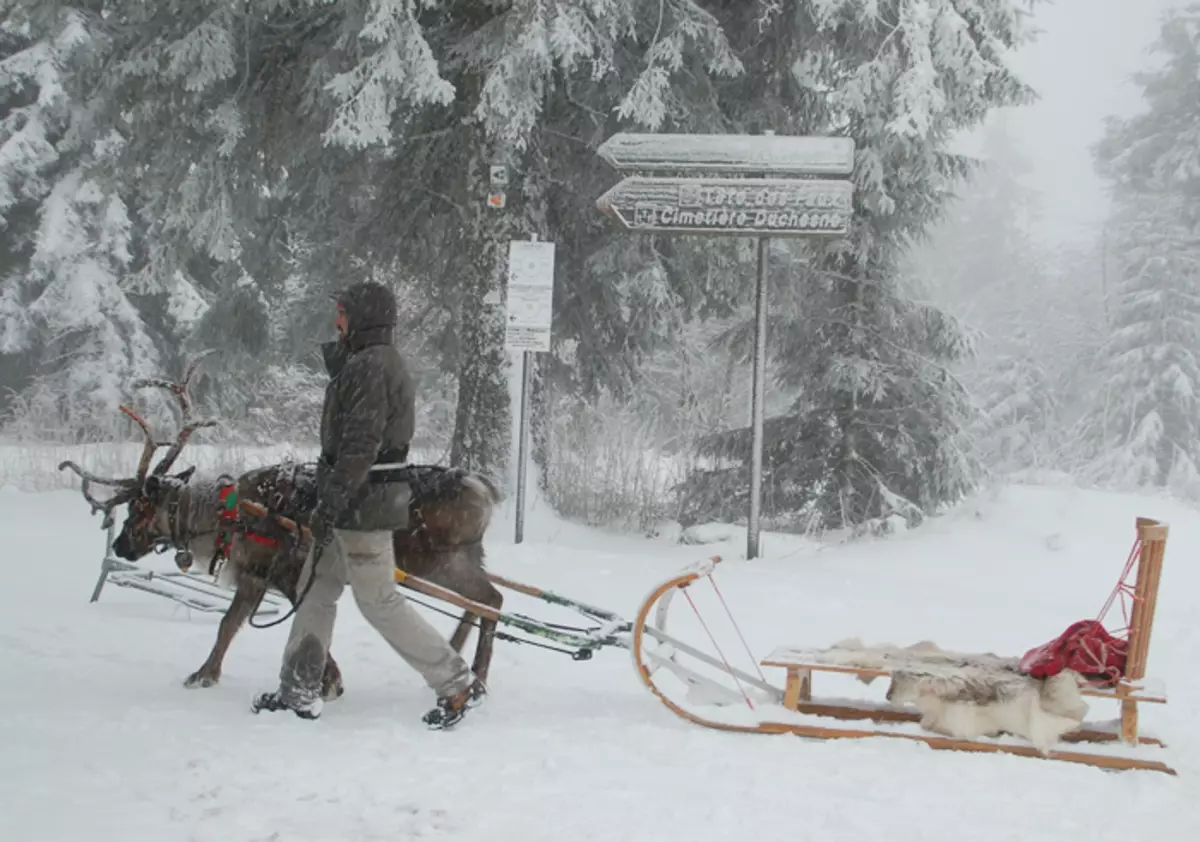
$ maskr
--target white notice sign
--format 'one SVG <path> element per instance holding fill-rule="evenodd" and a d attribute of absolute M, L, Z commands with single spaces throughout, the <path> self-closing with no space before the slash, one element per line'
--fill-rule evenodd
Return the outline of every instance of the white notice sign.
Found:
<path fill-rule="evenodd" d="M 548 352 L 550 348 L 554 278 L 555 244 L 551 242 L 510 240 L 505 347 L 510 350 Z"/>

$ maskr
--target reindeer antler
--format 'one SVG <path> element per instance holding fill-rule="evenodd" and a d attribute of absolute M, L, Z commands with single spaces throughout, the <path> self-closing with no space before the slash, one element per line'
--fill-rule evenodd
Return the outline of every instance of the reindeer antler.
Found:
<path fill-rule="evenodd" d="M 82 479 L 82 494 L 90 505 L 92 515 L 99 511 L 104 513 L 103 528 L 109 528 L 113 519 L 113 509 L 134 498 L 137 494 L 142 481 L 136 478 L 124 479 L 113 479 L 101 477 L 83 469 L 74 462 L 69 460 L 59 463 L 58 470 L 69 468 Z M 101 501 L 91 495 L 89 486 L 93 483 L 115 487 L 119 489 L 111 498 Z"/>
<path fill-rule="evenodd" d="M 199 365 L 205 358 L 214 353 L 216 349 L 210 349 L 194 357 L 186 367 L 183 379 L 180 383 L 158 378 L 150 378 L 138 380 L 133 384 L 135 388 L 148 387 L 162 388 L 171 392 L 180 403 L 183 426 L 167 453 L 152 472 L 156 476 L 162 476 L 169 470 L 192 434 L 198 429 L 214 426 L 219 422 L 213 419 L 195 420 L 193 416 L 193 404 L 188 391 L 189 384 Z M 134 416 L 146 433 L 148 439 L 152 440 L 147 424 Z M 140 476 L 145 479 L 145 468 L 148 464 L 148 457 L 144 454 Z"/>
<path fill-rule="evenodd" d="M 156 442 L 148 423 L 137 413 L 129 407 L 123 404 L 118 408 L 136 423 L 142 430 L 145 440 L 143 452 L 135 476 L 136 485 L 139 486 L 144 482 L 150 463 L 157 448 L 160 444 Z"/>
<path fill-rule="evenodd" d="M 113 509 L 135 498 L 144 481 L 149 464 L 158 445 L 155 441 L 148 424 L 133 409 L 121 404 L 120 410 L 138 424 L 145 436 L 145 444 L 136 475 L 131 478 L 112 478 L 102 477 L 85 470 L 74 462 L 69 460 L 60 463 L 58 467 L 59 471 L 70 468 L 82 479 L 82 494 L 90 505 L 92 515 L 99 511 L 104 513 L 103 529 L 111 525 L 113 517 Z M 119 489 L 112 497 L 102 501 L 92 496 L 89 489 L 92 483 L 109 486 Z"/>
<path fill-rule="evenodd" d="M 99 511 L 104 513 L 104 529 L 112 525 L 113 509 L 136 498 L 144 486 L 152 459 L 158 447 L 167 446 L 166 442 L 157 442 L 148 423 L 131 407 L 121 404 L 119 409 L 140 427 L 145 440 L 136 475 L 131 478 L 105 478 L 87 471 L 71 460 L 59 463 L 58 470 L 71 469 L 82 479 L 82 494 L 90 505 L 93 514 Z M 168 389 L 178 398 L 182 409 L 184 425 L 161 462 L 154 468 L 154 475 L 162 476 L 169 469 L 190 437 L 197 429 L 217 425 L 215 420 L 196 421 L 193 417 L 193 406 L 187 390 L 191 379 L 201 361 L 215 351 L 209 350 L 192 359 L 187 366 L 181 383 L 155 378 L 138 380 L 133 384 L 135 388 L 149 386 Z M 109 500 L 99 500 L 92 496 L 90 488 L 92 484 L 105 485 L 118 489 Z"/>

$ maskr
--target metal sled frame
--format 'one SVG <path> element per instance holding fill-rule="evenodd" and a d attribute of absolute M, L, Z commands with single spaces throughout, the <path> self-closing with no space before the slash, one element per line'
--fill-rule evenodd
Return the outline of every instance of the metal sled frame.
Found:
<path fill-rule="evenodd" d="M 722 653 L 719 658 L 665 634 L 671 600 L 699 580 L 711 577 L 721 557 L 715 557 L 661 584 L 648 595 L 634 622 L 631 649 L 637 673 L 649 690 L 673 713 L 694 724 L 723 731 L 772 734 L 790 734 L 815 739 L 885 737 L 923 742 L 933 749 L 1001 753 L 1085 764 L 1112 770 L 1152 770 L 1174 775 L 1176 770 L 1146 753 L 1165 746 L 1159 739 L 1138 734 L 1138 703 L 1166 703 L 1166 695 L 1160 684 L 1144 677 L 1168 526 L 1142 517 L 1136 521 L 1141 552 L 1136 575 L 1125 678 L 1114 688 L 1081 687 L 1082 694 L 1120 702 L 1121 718 L 1107 723 L 1090 723 L 1062 737 L 1063 748 L 1044 753 L 1017 737 L 958 739 L 935 734 L 920 728 L 921 715 L 909 706 L 812 698 L 812 673 L 822 671 L 867 677 L 889 676 L 887 670 L 858 668 L 837 663 L 822 663 L 820 648 L 779 647 L 758 665 L 786 669 L 786 686 L 781 688 L 730 666 Z M 718 700 L 712 706 L 749 706 L 751 713 L 725 721 L 716 720 L 672 699 L 655 682 L 655 675 L 665 669 L 690 687 Z M 738 690 L 704 675 L 680 661 L 683 654 L 721 670 L 738 684 Z M 761 711 L 750 701 L 748 687 L 759 691 Z"/>
<path fill-rule="evenodd" d="M 105 583 L 136 589 L 168 599 L 195 610 L 210 613 L 225 613 L 234 597 L 233 591 L 223 586 L 195 575 L 174 571 L 164 573 L 146 569 L 117 557 L 113 551 L 115 525 L 110 525 L 107 530 L 105 552 L 100 572 L 89 602 L 97 602 Z M 266 617 L 278 614 L 286 607 L 287 601 L 269 592 L 264 597 L 254 615 Z"/>

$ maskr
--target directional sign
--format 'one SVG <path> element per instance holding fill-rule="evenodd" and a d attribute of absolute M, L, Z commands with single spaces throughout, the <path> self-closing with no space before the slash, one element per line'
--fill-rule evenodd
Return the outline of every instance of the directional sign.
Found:
<path fill-rule="evenodd" d="M 774 135 L 634 133 L 618 133 L 607 140 L 597 149 L 597 154 L 620 171 L 666 170 L 711 173 L 801 174 L 820 176 L 848 175 L 853 171 L 855 146 L 853 138 Z"/>
<path fill-rule="evenodd" d="M 781 236 L 816 236 L 847 233 L 852 217 L 853 183 L 844 177 L 853 173 L 856 147 L 853 138 L 817 136 L 635 133 L 613 135 L 598 148 L 598 155 L 619 171 L 632 174 L 597 200 L 597 206 L 629 231 L 683 234 L 756 236 L 758 241 L 751 419 L 752 436 L 747 545 L 747 558 L 758 557 L 762 497 L 768 257 L 768 239 Z M 648 172 L 672 173 L 675 177 L 643 177 Z"/>
<path fill-rule="evenodd" d="M 850 181 L 836 180 L 629 177 L 617 184 L 597 201 L 597 206 L 629 231 L 756 236 L 803 236 L 839 234 L 847 232 L 852 212 L 852 185 Z"/>
<path fill-rule="evenodd" d="M 505 345 L 508 349 L 522 351 L 550 351 L 554 273 L 555 243 L 549 242 L 513 240 L 509 245 L 509 267 L 507 293 L 506 332 Z"/>

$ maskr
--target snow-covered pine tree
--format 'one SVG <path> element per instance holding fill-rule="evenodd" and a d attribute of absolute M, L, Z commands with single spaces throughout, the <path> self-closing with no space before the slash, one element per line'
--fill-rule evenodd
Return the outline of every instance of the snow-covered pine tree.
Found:
<path fill-rule="evenodd" d="M 251 48 L 253 11 L 242 3 L 208 0 L 164 15 L 145 3 L 118 3 L 128 37 L 107 83 L 107 117 L 129 141 L 121 172 L 137 209 L 142 243 L 129 283 L 151 299 L 170 364 L 177 368 L 186 354 L 202 348 L 218 348 L 223 354 L 206 362 L 205 369 L 227 385 L 214 391 L 200 378 L 196 397 L 217 402 L 207 408 L 232 422 L 243 413 L 248 396 L 234 382 L 245 370 L 271 362 L 270 330 L 274 302 L 269 283 L 276 278 L 274 253 L 263 241 L 263 206 L 269 202 L 262 147 L 253 145 L 260 133 L 250 128 L 266 116 L 249 85 L 249 73 L 261 69 L 258 51 Z"/>
<path fill-rule="evenodd" d="M 1200 378 L 1200 217 L 1196 207 L 1200 192 L 1200 4 L 1166 13 L 1155 48 L 1165 59 L 1158 67 L 1137 76 L 1147 108 L 1130 119 L 1111 119 L 1096 150 L 1098 170 L 1113 184 L 1114 212 L 1111 228 L 1119 278 L 1112 309 L 1112 335 L 1100 354 L 1108 381 L 1085 425 L 1093 451 L 1092 477 L 1123 485 L 1165 487 L 1200 500 L 1200 420 L 1197 403 Z"/>
<path fill-rule="evenodd" d="M 124 202 L 91 171 L 88 161 L 60 176 L 42 205 L 36 244 L 26 282 L 39 290 L 27 311 L 45 344 L 44 356 L 58 359 L 57 365 L 43 366 L 38 377 L 43 395 L 54 397 L 46 422 L 56 420 L 75 437 L 104 438 L 128 427 L 116 408 L 127 397 L 129 380 L 158 372 L 159 353 L 137 308 L 122 289 L 121 278 L 130 259 L 130 222 Z M 101 171 L 105 152 L 97 156 Z"/>
<path fill-rule="evenodd" d="M 1112 222 L 1119 277 L 1114 297 L 1112 334 L 1101 350 L 1102 371 L 1106 379 L 1085 422 L 1093 457 L 1088 476 L 1122 487 L 1164 487 L 1200 500 L 1200 407 L 1196 404 L 1200 383 L 1200 218 L 1193 202 L 1173 193 L 1130 195 L 1122 198 Z"/>
<path fill-rule="evenodd" d="M 34 14 L 30 5 L 7 0 L 0 4 L 0 412 L 7 410 L 11 398 L 25 388 L 37 365 L 38 335 L 25 309 L 38 291 L 24 274 L 33 250 L 40 203 L 50 189 L 55 174 L 63 165 L 58 144 L 70 119 L 70 104 L 62 83 L 63 61 L 69 57 L 72 40 L 64 37 L 66 18 L 60 14 Z"/>
<path fill-rule="evenodd" d="M 332 332 L 327 292 L 370 270 L 352 266 L 355 255 L 342 246 L 352 207 L 371 186 L 355 155 L 325 156 L 321 137 L 333 108 L 324 89 L 338 56 L 337 41 L 356 16 L 351 5 L 269 0 L 209 0 L 181 5 L 168 15 L 152 3 L 113 2 L 106 17 L 117 41 L 96 117 L 127 139 L 116 176 L 123 180 L 138 232 L 127 285 L 142 295 L 142 308 L 160 335 L 165 366 L 178 370 L 184 357 L 204 348 L 222 352 L 206 362 L 194 392 L 205 409 L 249 436 L 279 436 L 285 413 L 264 423 L 260 395 L 311 383 L 321 366 L 316 344 Z M 302 413 L 288 435 L 299 440 L 312 433 L 311 413 Z M 272 388 L 263 379 L 277 375 L 287 381 Z M 297 267 L 295 255 L 305 253 L 305 265 Z"/>
<path fill-rule="evenodd" d="M 800 394 L 789 415 L 769 420 L 765 455 L 768 468 L 765 514 L 795 517 L 803 527 L 882 528 L 898 517 L 912 524 L 959 496 L 970 486 L 972 470 L 958 440 L 969 411 L 968 395 L 946 367 L 969 349 L 963 331 L 944 311 L 913 300 L 899 268 L 903 254 L 939 216 L 954 184 L 969 170 L 969 160 L 949 150 L 953 133 L 979 125 L 991 109 L 1025 102 L 1030 92 L 1008 67 L 1006 53 L 1027 36 L 1022 4 L 1010 0 L 825 0 L 816 4 L 759 3 L 764 20 L 789 33 L 790 40 L 772 47 L 787 50 L 792 72 L 781 108 L 803 116 L 805 132 L 849 134 L 857 143 L 855 217 L 849 237 L 813 247 L 807 265 L 791 264 L 792 301 L 780 304 L 768 340 L 781 369 L 779 384 Z M 716 451 L 744 461 L 730 470 L 695 475 L 684 492 L 723 501 L 726 514 L 745 513 L 750 433 L 744 428 L 716 443 Z M 711 516 L 711 511 L 695 510 L 691 517 Z"/>
<path fill-rule="evenodd" d="M 4 131 L 3 196 L 5 207 L 27 212 L 36 202 L 36 224 L 8 267 L 4 285 L 3 349 L 23 353 L 32 375 L 21 404 L 22 412 L 34 417 L 39 434 L 67 439 L 108 438 L 129 426 L 116 411 L 130 379 L 155 371 L 158 356 L 155 344 L 138 309 L 121 282 L 131 259 L 132 226 L 127 207 L 112 176 L 123 150 L 123 138 L 94 122 L 94 101 L 90 99 L 112 45 L 94 12 L 81 6 L 52 2 L 35 4 L 9 4 L 3 26 L 24 42 L 24 47 L 6 58 L 0 73 L 0 87 L 10 93 Z"/>
<path fill-rule="evenodd" d="M 977 440 L 975 452 L 985 468 L 1001 476 L 1029 469 L 1052 467 L 1044 461 L 1054 445 L 1055 413 L 1058 403 L 1051 379 L 1026 332 L 1018 328 L 1010 339 L 1017 349 L 991 357 L 977 384 L 966 381 L 980 413 L 978 425 L 970 431 Z"/>

